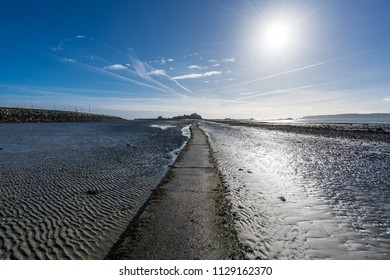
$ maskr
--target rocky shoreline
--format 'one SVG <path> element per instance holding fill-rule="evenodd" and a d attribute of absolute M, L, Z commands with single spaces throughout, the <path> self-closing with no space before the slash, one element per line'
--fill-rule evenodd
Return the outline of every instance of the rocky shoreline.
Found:
<path fill-rule="evenodd" d="M 63 111 L 55 110 L 31 109 L 21 108 L 0 108 L 0 123 L 6 123 L 47 122 L 94 122 L 117 121 L 124 121 L 124 119 L 118 117 L 112 116 L 95 114 L 79 112 Z"/>

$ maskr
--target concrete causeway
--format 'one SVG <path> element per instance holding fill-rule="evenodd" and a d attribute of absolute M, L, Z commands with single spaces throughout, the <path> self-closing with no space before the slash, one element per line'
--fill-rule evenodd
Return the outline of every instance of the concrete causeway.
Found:
<path fill-rule="evenodd" d="M 240 258 L 239 245 L 232 225 L 222 212 L 226 212 L 224 204 L 223 191 L 219 176 L 210 154 L 210 149 L 205 134 L 194 124 L 192 130 L 192 137 L 184 150 L 165 179 L 152 196 L 145 208 L 134 225 L 124 237 L 121 243 L 109 254 L 108 259 L 223 259 Z"/>

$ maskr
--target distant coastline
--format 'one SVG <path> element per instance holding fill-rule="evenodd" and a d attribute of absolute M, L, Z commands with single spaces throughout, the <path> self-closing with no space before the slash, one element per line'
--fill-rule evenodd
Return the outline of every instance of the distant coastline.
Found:
<path fill-rule="evenodd" d="M 342 118 L 351 119 L 355 119 L 374 118 L 389 118 L 390 120 L 390 113 L 376 113 L 364 114 L 351 113 L 347 114 L 343 114 L 327 115 L 321 115 L 305 116 L 300 119 L 338 119 Z"/>
<path fill-rule="evenodd" d="M 119 117 L 105 115 L 95 114 L 80 112 L 62 111 L 56 110 L 32 109 L 22 108 L 14 108 L 0 107 L 0 123 L 21 123 L 52 122 L 95 122 L 118 121 L 124 121 L 126 120 Z"/>

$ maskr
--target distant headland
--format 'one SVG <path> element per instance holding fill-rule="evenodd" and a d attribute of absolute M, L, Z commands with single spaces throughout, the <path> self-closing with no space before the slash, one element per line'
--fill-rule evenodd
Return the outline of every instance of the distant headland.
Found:
<path fill-rule="evenodd" d="M 126 121 L 123 119 L 118 117 L 105 115 L 88 113 L 80 112 L 64 111 L 56 110 L 32 109 L 22 108 L 14 108 L 0 107 L 0 123 L 27 123 L 40 122 L 95 122 L 118 121 Z"/>

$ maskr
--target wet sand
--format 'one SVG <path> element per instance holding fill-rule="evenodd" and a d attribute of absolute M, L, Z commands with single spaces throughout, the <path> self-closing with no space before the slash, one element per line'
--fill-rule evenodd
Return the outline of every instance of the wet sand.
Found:
<path fill-rule="evenodd" d="M 43 124 L 18 124 L 18 133 L 12 130 L 12 137 L 0 145 L 0 167 L 2 171 L 0 185 L 0 259 L 103 259 L 175 259 L 326 259 L 364 259 L 388 259 L 388 192 L 381 191 L 388 185 L 388 176 L 383 171 L 389 155 L 389 130 L 341 125 L 300 126 L 256 124 L 254 132 L 252 124 L 224 125 L 216 130 L 210 127 L 215 143 L 210 144 L 202 131 L 194 125 L 191 140 L 159 187 L 155 190 L 170 159 L 167 152 L 179 147 L 182 140 L 170 132 L 171 125 L 151 124 L 147 135 L 143 132 L 131 141 L 125 124 L 45 124 L 43 131 L 35 130 Z M 374 187 L 367 199 L 359 199 L 359 205 L 353 200 L 355 191 L 364 189 L 369 174 L 380 174 L 370 183 Z M 354 180 L 347 180 L 341 176 L 346 169 Z M 151 151 L 145 154 L 145 145 L 148 141 Z M 200 128 L 205 129 L 209 124 L 203 121 Z M 98 131 L 100 139 L 95 139 Z"/>
<path fill-rule="evenodd" d="M 310 128 L 291 125 L 266 124 L 260 125 L 233 125 L 202 122 L 201 127 L 209 135 L 215 158 L 222 176 L 222 181 L 230 195 L 234 220 L 240 242 L 243 244 L 246 257 L 250 259 L 390 259 L 390 228 L 389 219 L 390 215 L 389 200 L 390 175 L 388 167 L 390 163 L 390 148 L 389 133 L 385 134 L 386 124 L 380 133 L 360 132 L 341 125 L 334 125 L 327 131 L 323 124 Z M 362 125 L 354 125 L 355 129 Z"/>
<path fill-rule="evenodd" d="M 150 126 L 155 122 L 135 122 L 113 123 L 44 123 L 22 124 L 0 124 L 0 259 L 103 259 L 145 202 L 167 173 L 169 164 L 172 164 L 174 154 L 187 138 L 182 135 L 182 124 L 170 123 L 173 127 L 164 130 Z"/>
<path fill-rule="evenodd" d="M 157 189 L 137 221 L 122 238 L 107 258 L 112 259 L 237 259 L 242 258 L 241 252 L 230 214 L 230 204 L 224 195 L 224 191 L 216 168 L 210 154 L 210 147 L 204 134 L 197 126 L 193 126 L 191 139 L 164 181 Z"/>

